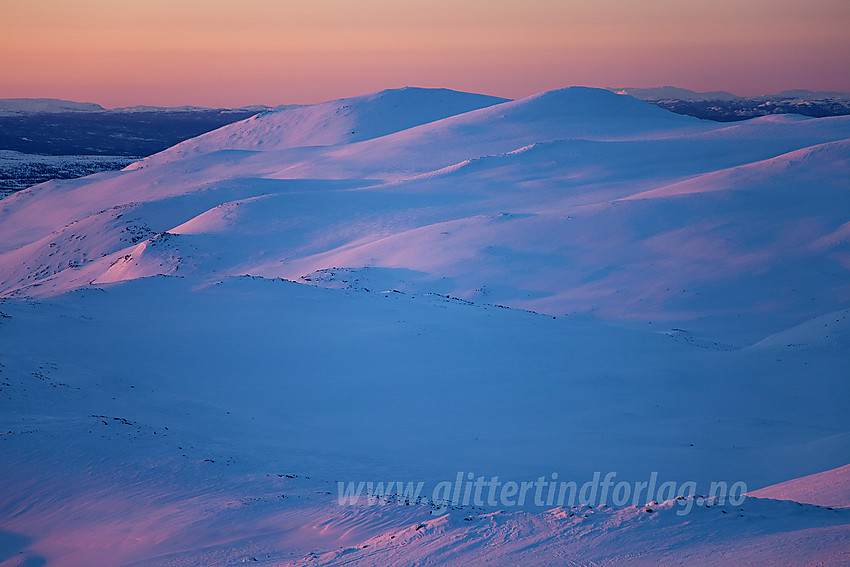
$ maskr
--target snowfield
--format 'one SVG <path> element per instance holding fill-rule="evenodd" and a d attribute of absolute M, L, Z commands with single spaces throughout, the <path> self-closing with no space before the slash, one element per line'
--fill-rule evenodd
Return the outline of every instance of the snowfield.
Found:
<path fill-rule="evenodd" d="M 184 142 L 118 171 L 36 185 L 0 202 L 0 565 L 355 565 L 842 564 L 850 560 L 850 411 L 850 117 L 769 116 L 729 125 L 682 116 L 608 90 L 573 87 L 514 101 L 439 89 L 408 88 L 262 114 Z M 342 485 L 423 483 L 415 499 L 398 490 L 351 504 L 339 500 Z M 607 474 L 613 481 L 589 499 L 559 502 L 556 491 L 570 480 L 580 487 Z M 477 499 L 472 482 L 499 477 L 502 499 Z M 438 485 L 464 480 L 470 495 L 435 501 Z M 716 498 L 711 484 L 746 487 L 750 498 Z M 527 498 L 504 498 L 506 484 L 527 485 Z M 631 495 L 618 504 L 618 482 Z"/>

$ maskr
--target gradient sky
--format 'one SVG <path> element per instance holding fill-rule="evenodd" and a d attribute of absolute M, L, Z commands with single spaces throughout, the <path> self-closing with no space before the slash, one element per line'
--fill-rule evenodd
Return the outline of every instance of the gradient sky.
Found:
<path fill-rule="evenodd" d="M 640 2 L 627 0 L 194 0 L 0 0 L 0 97 L 47 97 L 96 102 L 108 107 L 142 104 L 163 105 L 239 106 L 249 104 L 310 103 L 405 85 L 446 87 L 515 98 L 568 85 L 649 87 L 670 84 L 696 90 L 726 90 L 745 96 L 796 88 L 850 91 L 850 0 L 645 0 Z"/>

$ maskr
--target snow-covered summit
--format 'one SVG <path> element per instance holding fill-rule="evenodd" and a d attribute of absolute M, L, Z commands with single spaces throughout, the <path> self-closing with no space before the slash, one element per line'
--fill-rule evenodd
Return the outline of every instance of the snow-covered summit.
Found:
<path fill-rule="evenodd" d="M 145 165 L 160 163 L 206 152 L 220 150 L 273 150 L 309 146 L 328 146 L 361 141 L 382 136 L 451 116 L 502 102 L 506 99 L 443 89 L 407 88 L 383 90 L 376 93 L 317 104 L 266 112 L 184 142 L 141 162 Z"/>

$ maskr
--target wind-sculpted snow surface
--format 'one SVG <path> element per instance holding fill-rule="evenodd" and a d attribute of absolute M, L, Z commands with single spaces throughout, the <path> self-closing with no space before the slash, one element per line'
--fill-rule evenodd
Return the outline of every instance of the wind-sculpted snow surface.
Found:
<path fill-rule="evenodd" d="M 32 187 L 0 201 L 0 483 L 0 564 L 116 565 L 229 564 L 435 564 L 765 563 L 838 562 L 850 551 L 846 498 L 832 503 L 847 475 L 824 475 L 761 492 L 736 507 L 708 498 L 713 483 L 757 489 L 846 465 L 850 439 L 846 361 L 850 346 L 850 119 L 773 116 L 728 125 L 699 121 L 603 89 L 569 88 L 514 101 L 443 90 L 403 89 L 260 115 L 185 142 L 121 171 Z M 457 478 L 583 483 L 601 471 L 634 490 L 651 475 L 678 488 L 624 501 L 535 504 L 533 487 L 524 505 L 457 500 L 449 507 L 391 494 L 377 505 L 337 504 L 337 482 L 423 482 L 429 499 L 441 482 Z"/>

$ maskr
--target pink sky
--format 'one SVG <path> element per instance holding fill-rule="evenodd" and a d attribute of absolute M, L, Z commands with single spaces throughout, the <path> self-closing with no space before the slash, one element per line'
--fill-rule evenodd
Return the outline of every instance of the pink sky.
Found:
<path fill-rule="evenodd" d="M 309 103 L 406 85 L 447 87 L 514 98 L 568 85 L 649 87 L 670 84 L 696 90 L 726 90 L 746 96 L 797 88 L 850 91 L 850 0 L 716 0 L 712 2 L 689 0 L 521 0 L 194 0 L 3 0 L 0 12 L 0 97 L 47 97 L 96 102 L 108 107 L 142 104 L 224 106 L 255 104 Z"/>

